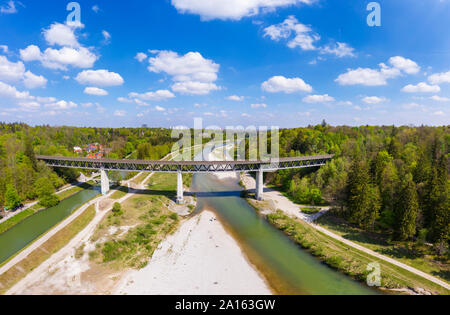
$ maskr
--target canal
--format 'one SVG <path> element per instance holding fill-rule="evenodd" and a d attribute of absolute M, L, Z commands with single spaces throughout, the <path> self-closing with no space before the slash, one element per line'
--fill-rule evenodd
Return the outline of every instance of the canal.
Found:
<path fill-rule="evenodd" d="M 0 264 L 1 264 L 19 252 L 57 224 L 69 216 L 74 211 L 100 193 L 98 187 L 91 187 L 93 188 L 83 190 L 61 201 L 59 205 L 45 210 L 40 211 L 24 220 L 7 231 L 0 235 Z"/>

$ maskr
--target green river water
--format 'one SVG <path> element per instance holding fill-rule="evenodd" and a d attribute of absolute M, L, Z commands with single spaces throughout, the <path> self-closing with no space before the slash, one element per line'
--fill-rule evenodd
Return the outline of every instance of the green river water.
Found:
<path fill-rule="evenodd" d="M 60 202 L 60 204 L 56 206 L 39 212 L 27 218 L 4 233 L 0 235 L 0 264 L 4 262 L 27 246 L 47 231 L 70 215 L 75 210 L 100 193 L 97 188 L 93 188 L 83 190 L 75 194 Z"/>
<path fill-rule="evenodd" d="M 213 211 L 228 230 L 238 242 L 251 263 L 262 273 L 273 290 L 279 294 L 312 294 L 329 295 L 333 294 L 346 295 L 363 295 L 378 294 L 380 293 L 325 265 L 301 248 L 280 231 L 272 226 L 253 209 L 245 200 L 240 197 L 241 188 L 237 179 L 219 180 L 216 176 L 209 174 L 195 174 L 193 180 L 192 191 L 196 192 L 198 200 L 197 212 L 207 209 Z"/>

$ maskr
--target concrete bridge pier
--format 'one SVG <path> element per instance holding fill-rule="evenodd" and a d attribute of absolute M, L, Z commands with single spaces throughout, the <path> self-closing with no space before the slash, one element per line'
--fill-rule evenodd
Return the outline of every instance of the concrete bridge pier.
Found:
<path fill-rule="evenodd" d="M 100 170 L 101 176 L 101 191 L 102 195 L 107 195 L 110 189 L 110 185 L 108 176 L 108 172 L 103 169 Z"/>
<path fill-rule="evenodd" d="M 177 175 L 177 198 L 176 200 L 177 204 L 184 204 L 184 190 L 183 183 L 182 172 L 178 172 Z"/>
<path fill-rule="evenodd" d="M 259 170 L 256 175 L 256 199 L 259 201 L 263 201 L 264 199 L 263 193 L 264 185 L 264 174 L 263 170 Z"/>

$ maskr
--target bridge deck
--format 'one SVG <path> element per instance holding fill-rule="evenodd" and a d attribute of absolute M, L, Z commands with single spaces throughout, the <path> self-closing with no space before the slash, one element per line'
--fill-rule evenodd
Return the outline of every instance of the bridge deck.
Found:
<path fill-rule="evenodd" d="M 163 161 L 124 160 L 102 159 L 98 160 L 83 158 L 62 157 L 52 156 L 37 156 L 37 159 L 43 161 L 48 165 L 54 167 L 88 169 L 95 169 L 133 171 L 156 172 L 170 172 L 197 173 L 220 172 L 253 172 L 261 170 L 269 171 L 273 171 L 281 169 L 288 169 L 312 167 L 319 167 L 325 165 L 327 161 L 332 159 L 334 155 L 323 155 L 321 156 L 298 157 L 290 158 L 280 158 L 279 160 L 265 161 Z"/>

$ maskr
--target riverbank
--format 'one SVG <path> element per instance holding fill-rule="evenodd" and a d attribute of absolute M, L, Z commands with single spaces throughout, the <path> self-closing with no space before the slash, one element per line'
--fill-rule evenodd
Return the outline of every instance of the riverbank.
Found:
<path fill-rule="evenodd" d="M 280 193 L 269 189 L 264 202 L 257 202 L 252 200 L 248 201 L 262 213 L 268 216 L 269 222 L 278 228 L 300 245 L 330 266 L 359 280 L 364 281 L 368 274 L 367 269 L 369 263 L 375 262 L 380 264 L 381 269 L 382 285 L 390 289 L 400 290 L 411 294 L 449 294 L 448 285 L 442 281 L 388 257 L 381 255 L 341 237 L 313 223 L 321 214 L 310 216 L 302 212 L 299 205 L 295 204 Z M 255 189 L 255 180 L 246 174 L 242 180 L 247 190 L 251 191 Z"/>
<path fill-rule="evenodd" d="M 176 232 L 161 243 L 148 265 L 143 269 L 136 271 L 131 271 L 123 280 L 114 293 L 124 295 L 219 295 L 270 295 L 271 291 L 265 282 L 247 261 L 237 243 L 227 232 L 212 211 L 205 210 L 198 215 L 184 222 Z"/>

